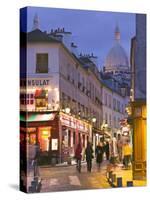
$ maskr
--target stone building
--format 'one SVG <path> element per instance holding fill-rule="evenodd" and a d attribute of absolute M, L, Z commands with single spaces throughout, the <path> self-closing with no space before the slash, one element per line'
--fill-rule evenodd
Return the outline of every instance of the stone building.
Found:
<path fill-rule="evenodd" d="M 147 118 L 146 111 L 146 15 L 144 14 L 136 14 L 136 34 L 134 38 L 132 38 L 131 43 L 131 70 L 132 74 L 131 89 L 131 100 L 128 112 L 131 119 L 131 125 L 133 129 L 133 144 L 134 142 L 133 149 L 133 178 L 136 180 L 146 179 L 146 142 L 146 126 L 147 128 L 146 122 Z"/>

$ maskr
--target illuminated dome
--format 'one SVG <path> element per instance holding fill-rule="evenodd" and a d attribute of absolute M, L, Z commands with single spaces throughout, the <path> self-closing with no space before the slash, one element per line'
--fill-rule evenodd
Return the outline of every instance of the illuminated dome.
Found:
<path fill-rule="evenodd" d="M 120 28 L 116 27 L 115 32 L 115 41 L 114 45 L 110 50 L 106 58 L 105 63 L 105 69 L 106 73 L 108 71 L 114 71 L 112 72 L 117 71 L 117 72 L 120 71 L 124 71 L 128 69 L 129 68 L 129 64 L 127 55 L 123 47 L 121 46 L 120 41 L 120 34 L 119 29 Z"/>
<path fill-rule="evenodd" d="M 122 67 L 120 66 L 127 66 L 129 65 L 128 60 L 128 58 L 123 47 L 117 42 L 115 44 L 110 50 L 106 58 L 106 68 L 107 66 L 109 67 L 118 66 Z"/>

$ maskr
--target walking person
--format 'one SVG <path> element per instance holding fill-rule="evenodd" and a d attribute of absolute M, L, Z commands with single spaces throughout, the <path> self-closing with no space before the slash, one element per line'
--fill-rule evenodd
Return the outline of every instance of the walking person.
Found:
<path fill-rule="evenodd" d="M 129 140 L 126 140 L 128 141 L 124 144 L 123 149 L 123 157 L 125 169 L 129 169 L 129 163 L 131 162 L 132 148 L 129 143 Z"/>
<path fill-rule="evenodd" d="M 97 166 L 98 168 L 98 172 L 100 170 L 100 166 L 103 160 L 103 154 L 104 148 L 103 150 L 103 145 L 100 141 L 96 147 L 95 151 L 96 159 Z"/>
<path fill-rule="evenodd" d="M 116 133 L 114 133 L 114 137 L 113 137 L 111 142 L 110 145 L 110 154 L 111 152 L 110 162 L 115 166 L 117 162 L 118 153 L 117 144 Z"/>
<path fill-rule="evenodd" d="M 120 134 L 118 134 L 117 146 L 118 152 L 119 161 L 121 164 L 122 160 L 122 152 L 123 142 Z"/>
<path fill-rule="evenodd" d="M 75 154 L 75 156 L 77 164 L 76 166 L 78 171 L 79 171 L 80 174 L 81 170 L 81 166 L 82 152 L 82 147 L 80 141 L 79 142 L 76 149 Z"/>
<path fill-rule="evenodd" d="M 106 143 L 104 147 L 104 149 L 106 156 L 106 160 L 109 161 L 110 157 L 109 159 L 110 155 L 109 157 L 110 152 L 109 143 L 107 140 Z"/>
<path fill-rule="evenodd" d="M 87 171 L 90 172 L 91 172 L 92 166 L 93 151 L 92 145 L 89 141 L 87 144 L 87 146 L 85 150 L 86 159 L 87 165 Z"/>

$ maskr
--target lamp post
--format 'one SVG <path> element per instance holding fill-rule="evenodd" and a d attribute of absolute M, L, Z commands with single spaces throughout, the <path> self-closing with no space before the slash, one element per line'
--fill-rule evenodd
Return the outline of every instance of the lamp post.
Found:
<path fill-rule="evenodd" d="M 95 147 L 96 143 L 93 131 L 92 130 L 92 142 L 94 145 L 94 149 L 95 151 Z M 97 120 L 96 117 L 93 117 L 92 120 L 92 127 L 94 127 L 94 123 L 95 124 Z M 93 128 L 91 129 L 93 130 Z"/>
<path fill-rule="evenodd" d="M 68 106 L 67 108 L 66 106 L 65 111 L 66 114 L 70 114 L 70 110 L 71 110 Z"/>

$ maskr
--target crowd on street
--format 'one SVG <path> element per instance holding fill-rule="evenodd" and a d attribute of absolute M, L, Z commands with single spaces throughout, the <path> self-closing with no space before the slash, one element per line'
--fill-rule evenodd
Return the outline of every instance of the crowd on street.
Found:
<path fill-rule="evenodd" d="M 105 160 L 107 160 L 108 161 L 110 165 L 114 166 L 114 167 L 120 164 L 121 164 L 123 169 L 130 169 L 132 165 L 132 146 L 131 146 L 129 137 L 124 138 L 121 134 L 118 134 L 114 133 L 112 138 L 108 140 L 105 140 L 101 139 L 98 143 L 94 151 L 93 146 L 91 142 L 89 140 L 86 147 L 87 148 L 82 148 L 82 145 L 80 141 L 79 142 L 75 151 L 75 155 L 76 163 L 77 163 L 76 167 L 79 172 L 81 172 L 82 162 L 80 161 L 85 160 L 86 160 L 87 166 L 87 171 L 90 172 L 91 172 L 92 168 L 92 162 L 94 158 L 97 164 L 97 167 L 98 171 L 99 171 L 101 167 L 101 163 Z"/>

